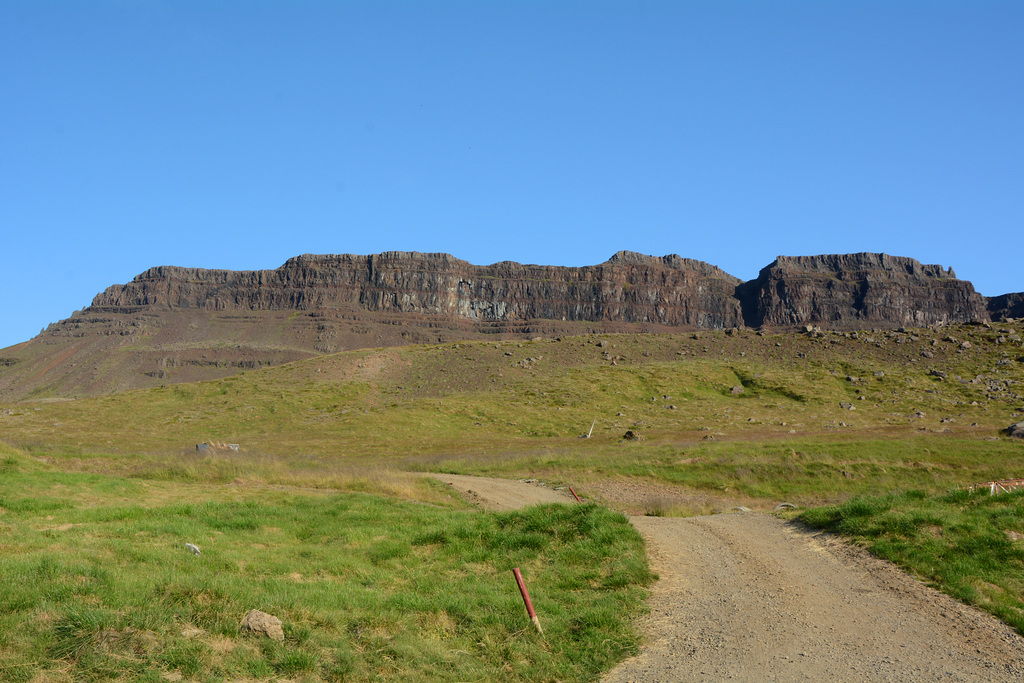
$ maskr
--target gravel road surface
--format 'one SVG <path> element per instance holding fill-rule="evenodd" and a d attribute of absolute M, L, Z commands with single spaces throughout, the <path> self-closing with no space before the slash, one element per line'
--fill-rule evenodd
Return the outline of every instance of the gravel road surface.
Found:
<path fill-rule="evenodd" d="M 887 563 L 830 535 L 764 514 L 728 514 L 680 519 L 645 517 L 630 518 L 646 539 L 654 570 L 660 575 L 649 602 L 651 612 L 642 625 L 646 643 L 640 655 L 622 663 L 603 679 L 606 683 L 642 681 L 1024 681 L 1024 640 L 1002 622 L 929 588 Z"/>
<path fill-rule="evenodd" d="M 686 518 L 630 517 L 646 541 L 653 568 L 659 576 L 649 601 L 650 613 L 640 624 L 646 641 L 639 655 L 621 663 L 602 680 L 606 683 L 689 681 L 1024 681 L 1024 639 L 1003 623 L 921 584 L 890 564 L 827 534 L 762 513 L 740 513 Z M 543 502 L 572 502 L 567 492 L 553 491 L 531 483 L 450 475 L 437 476 L 486 509 L 506 509 Z"/>

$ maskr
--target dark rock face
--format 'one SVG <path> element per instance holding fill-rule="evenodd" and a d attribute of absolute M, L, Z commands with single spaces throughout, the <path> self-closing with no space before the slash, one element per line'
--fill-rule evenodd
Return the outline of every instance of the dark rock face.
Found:
<path fill-rule="evenodd" d="M 1009 318 L 1024 318 L 1024 292 L 1018 293 L 1011 293 L 989 298 L 987 307 L 990 315 L 993 320 L 1001 320 Z"/>
<path fill-rule="evenodd" d="M 811 323 L 837 328 L 910 326 L 915 327 L 989 319 L 986 301 L 969 282 L 958 280 L 952 270 L 936 265 L 924 265 L 913 259 L 872 253 L 795 257 L 780 257 L 760 272 L 759 277 L 738 287 L 737 296 L 742 302 L 745 322 L 749 326 L 790 326 Z"/>
<path fill-rule="evenodd" d="M 1002 317 L 1024 317 L 1024 294 L 1010 294 L 986 300 L 966 281 L 957 280 L 952 270 L 902 257 L 870 253 L 779 258 L 746 284 L 710 264 L 673 255 L 659 258 L 621 251 L 603 264 L 574 268 L 502 262 L 480 267 L 446 254 L 388 252 L 376 255 L 305 255 L 292 258 L 276 270 L 248 271 L 207 270 L 165 266 L 149 269 L 127 284 L 112 286 L 95 298 L 87 313 L 133 313 L 146 310 L 268 311 L 348 308 L 371 312 L 426 315 L 476 325 L 535 320 L 638 323 L 687 328 L 786 327 L 812 323 L 836 328 L 926 326 Z"/>
<path fill-rule="evenodd" d="M 622 251 L 601 265 L 573 268 L 502 262 L 488 266 L 475 266 L 450 255 L 409 252 L 388 252 L 377 255 L 305 255 L 293 258 L 276 270 L 250 271 L 205 270 L 163 266 L 146 271 L 127 284 L 112 286 L 95 298 L 87 313 L 130 313 L 145 309 L 268 310 L 312 310 L 354 306 L 367 311 L 425 314 L 482 323 L 542 319 L 570 321 L 649 323 L 677 327 L 720 328 L 742 325 L 742 314 L 733 293 L 740 280 L 711 265 L 673 255 L 659 258 Z"/>

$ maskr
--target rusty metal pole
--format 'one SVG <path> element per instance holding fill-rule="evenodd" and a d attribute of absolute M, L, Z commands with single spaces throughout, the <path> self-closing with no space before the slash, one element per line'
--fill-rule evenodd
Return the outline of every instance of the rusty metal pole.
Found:
<path fill-rule="evenodd" d="M 541 635 L 543 631 L 529 596 L 526 586 L 519 568 L 515 567 L 513 572 L 531 621 Z"/>
<path fill-rule="evenodd" d="M 569 490 L 572 494 L 576 500 L 578 502 L 582 502 L 581 500 L 572 487 L 570 485 Z"/>

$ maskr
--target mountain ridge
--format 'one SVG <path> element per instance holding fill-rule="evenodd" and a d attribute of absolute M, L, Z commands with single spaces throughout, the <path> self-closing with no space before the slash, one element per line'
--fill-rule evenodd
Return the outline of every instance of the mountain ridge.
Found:
<path fill-rule="evenodd" d="M 85 309 L 51 325 L 35 338 L 0 351 L 0 400 L 87 395 L 175 382 L 217 378 L 244 370 L 350 349 L 479 339 L 618 332 L 669 332 L 747 327 L 792 328 L 808 325 L 840 329 L 923 327 L 1024 316 L 1024 293 L 985 298 L 949 268 L 880 253 L 778 257 L 746 283 L 712 264 L 671 254 L 659 257 L 621 250 L 601 264 L 577 267 L 547 266 L 503 261 L 481 267 L 448 254 L 393 251 L 370 255 L 336 254 L 294 256 L 277 269 L 244 271 L 158 266 L 146 270 L 127 283 L 106 287 Z"/>

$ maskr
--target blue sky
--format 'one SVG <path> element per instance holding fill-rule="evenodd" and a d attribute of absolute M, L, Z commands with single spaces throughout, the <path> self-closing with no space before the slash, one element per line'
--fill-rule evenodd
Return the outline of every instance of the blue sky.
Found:
<path fill-rule="evenodd" d="M 30 338 L 49 323 L 88 305 L 96 292 L 158 264 L 237 269 L 276 268 L 293 254 L 446 251 L 478 265 L 504 260 L 555 265 L 598 264 L 620 249 L 701 259 L 748 280 L 778 255 L 879 251 L 952 267 L 986 296 L 1024 290 L 1020 245 L 1024 224 L 1024 5 L 1016 1 L 656 1 L 632 2 L 533 0 L 314 2 L 147 0 L 0 1 L 0 348 Z"/>

